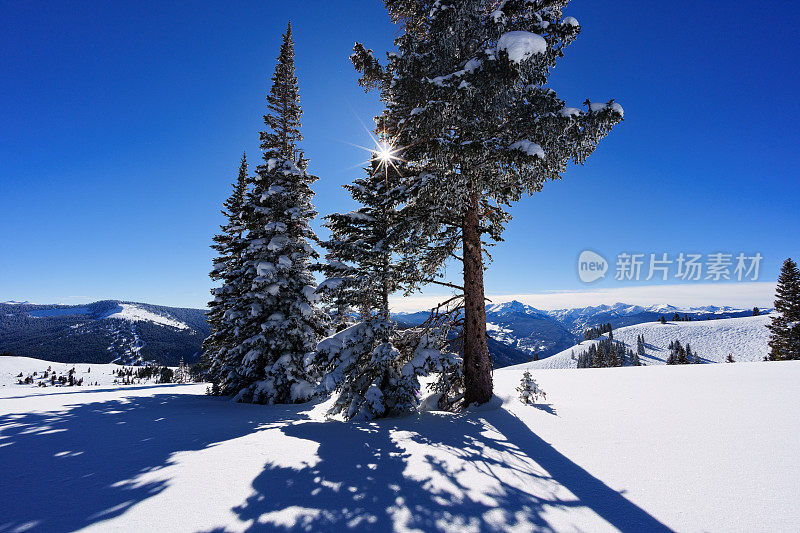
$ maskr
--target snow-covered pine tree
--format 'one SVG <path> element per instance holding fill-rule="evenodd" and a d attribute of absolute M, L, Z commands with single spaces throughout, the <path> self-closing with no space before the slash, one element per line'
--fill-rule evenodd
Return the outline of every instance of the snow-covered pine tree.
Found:
<path fill-rule="evenodd" d="M 619 350 L 617 344 L 610 340 L 609 344 L 607 366 L 611 367 L 615 367 L 622 366 Z"/>
<path fill-rule="evenodd" d="M 771 318 L 771 323 L 767 326 L 771 332 L 769 343 L 770 351 L 769 360 L 776 360 L 800 359 L 800 270 L 797 265 L 791 258 L 787 258 L 783 263 L 776 290 L 776 298 L 774 304 L 774 312 Z"/>
<path fill-rule="evenodd" d="M 388 169 L 382 169 L 379 160 L 374 160 L 369 168 L 365 168 L 366 176 L 344 186 L 361 207 L 348 213 L 335 213 L 325 217 L 325 225 L 331 232 L 331 238 L 321 244 L 327 251 L 327 263 L 318 266 L 328 278 L 317 289 L 336 309 L 335 322 L 347 327 L 319 343 L 315 359 L 308 365 L 320 378 L 319 394 L 338 392 L 338 397 L 329 411 L 330 415 L 342 414 L 345 419 L 374 419 L 407 408 L 410 401 L 402 398 L 404 392 L 414 394 L 402 381 L 400 366 L 401 354 L 393 344 L 394 326 L 389 316 L 388 295 L 398 288 L 400 268 L 393 261 L 393 243 L 389 230 L 396 221 L 397 213 L 387 193 L 390 187 Z"/>
<path fill-rule="evenodd" d="M 465 305 L 463 340 L 465 404 L 486 402 L 492 397 L 492 381 L 485 320 L 483 236 L 498 241 L 510 216 L 507 207 L 526 193 L 538 192 L 547 180 L 560 179 L 569 161 L 582 164 L 614 124 L 622 120 L 623 110 L 617 103 L 586 103 L 586 110 L 568 107 L 545 85 L 550 71 L 581 30 L 574 17 L 562 18 L 563 8 L 569 1 L 425 0 L 385 0 L 391 19 L 404 25 L 396 43 L 398 52 L 389 54 L 385 68 L 366 47 L 357 43 L 351 58 L 363 75 L 360 84 L 367 88 L 381 88 L 387 109 L 378 122 L 408 162 L 408 197 L 403 217 L 413 222 L 409 236 L 410 252 L 417 250 L 424 282 L 441 274 L 444 262 L 462 250 Z"/>
<path fill-rule="evenodd" d="M 669 354 L 666 360 L 666 365 L 673 365 L 678 364 L 678 349 L 680 345 L 678 341 L 673 341 L 668 345 Z"/>
<path fill-rule="evenodd" d="M 210 335 L 204 340 L 202 363 L 206 379 L 213 384 L 210 390 L 216 394 L 220 392 L 219 384 L 232 369 L 225 366 L 228 352 L 236 347 L 235 324 L 231 312 L 237 299 L 240 295 L 236 281 L 241 272 L 241 255 L 245 245 L 243 237 L 244 229 L 242 215 L 247 189 L 248 173 L 246 154 L 242 154 L 237 180 L 233 185 L 233 193 L 223 204 L 222 214 L 227 220 L 226 224 L 220 226 L 221 232 L 213 237 L 214 244 L 210 247 L 217 252 L 210 275 L 213 280 L 220 282 L 220 286 L 213 288 L 211 292 L 214 298 L 208 305 L 207 319 L 210 329 Z"/>
<path fill-rule="evenodd" d="M 325 296 L 326 300 L 332 302 L 337 315 L 377 312 L 388 317 L 389 310 L 388 301 L 389 295 L 399 289 L 404 280 L 408 278 L 406 263 L 397 260 L 396 252 L 398 234 L 392 229 L 398 224 L 398 214 L 392 189 L 396 180 L 396 172 L 384 161 L 375 158 L 369 167 L 364 169 L 366 176 L 355 180 L 344 187 L 361 207 L 348 213 L 335 213 L 325 217 L 325 225 L 331 232 L 331 238 L 321 244 L 327 251 L 327 262 L 318 266 L 327 278 L 318 288 L 318 292 Z M 342 317 L 336 316 L 337 321 L 346 322 Z"/>
<path fill-rule="evenodd" d="M 632 350 L 629 350 L 628 357 L 632 366 L 641 366 L 641 362 L 638 353 Z"/>
<path fill-rule="evenodd" d="M 301 140 L 299 92 L 294 63 L 294 46 L 290 24 L 283 39 L 267 100 L 268 112 L 264 117 L 266 128 L 260 135 L 264 163 L 258 167 L 245 203 L 244 220 L 247 233 L 247 246 L 243 254 L 243 271 L 238 281 L 242 292 L 235 310 L 240 341 L 237 351 L 238 365 L 230 382 L 237 390 L 237 401 L 260 403 L 289 403 L 306 401 L 314 391 L 304 369 L 304 357 L 315 349 L 317 341 L 327 333 L 328 319 L 315 305 L 316 284 L 310 269 L 317 255 L 310 243 L 317 239 L 309 223 L 317 214 L 311 202 L 313 195 L 311 185 L 317 178 L 306 171 L 306 160 L 296 144 Z"/>
<path fill-rule="evenodd" d="M 688 364 L 688 355 L 687 351 L 679 342 L 677 345 L 677 364 Z"/>
<path fill-rule="evenodd" d="M 534 404 L 539 398 L 546 399 L 546 393 L 538 387 L 538 385 L 527 369 L 523 374 L 520 384 L 516 389 L 519 394 L 520 401 L 525 404 Z"/>
<path fill-rule="evenodd" d="M 182 357 L 180 358 L 179 365 L 174 373 L 174 377 L 173 379 L 175 383 L 187 383 L 191 381 L 188 368 L 186 366 Z"/>
<path fill-rule="evenodd" d="M 389 314 L 389 295 L 403 286 L 409 267 L 395 253 L 400 235 L 395 230 L 398 216 L 392 191 L 395 173 L 388 162 L 375 159 L 365 176 L 344 187 L 362 207 L 352 212 L 332 214 L 326 217 L 326 225 L 331 231 L 331 238 L 322 244 L 327 250 L 327 264 L 319 266 L 328 277 L 318 289 L 341 313 L 350 310 L 358 310 L 358 321 L 319 343 L 317 352 L 308 366 L 320 379 L 319 394 L 338 393 L 328 415 L 340 414 L 346 419 L 371 419 L 389 415 L 397 415 L 417 410 L 420 385 L 417 376 L 440 372 L 439 384 L 442 393 L 449 394 L 453 388 L 446 382 L 460 361 L 455 355 L 441 350 L 443 344 L 434 342 L 434 337 L 426 333 L 409 330 L 398 332 Z"/>

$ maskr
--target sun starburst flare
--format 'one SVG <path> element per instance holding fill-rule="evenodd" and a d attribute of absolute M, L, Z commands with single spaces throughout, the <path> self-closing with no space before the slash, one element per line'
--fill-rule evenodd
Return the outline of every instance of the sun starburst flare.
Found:
<path fill-rule="evenodd" d="M 406 161 L 399 156 L 405 147 L 399 147 L 384 133 L 380 134 L 377 138 L 373 133 L 368 131 L 369 134 L 374 144 L 374 148 L 369 148 L 357 145 L 356 146 L 371 153 L 372 157 L 364 163 L 368 163 L 378 162 L 376 172 L 383 171 L 387 178 L 390 167 L 400 174 L 401 172 L 396 163 Z"/>

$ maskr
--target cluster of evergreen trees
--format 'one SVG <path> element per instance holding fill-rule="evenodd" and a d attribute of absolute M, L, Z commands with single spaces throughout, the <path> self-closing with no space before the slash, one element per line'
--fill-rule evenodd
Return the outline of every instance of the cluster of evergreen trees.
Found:
<path fill-rule="evenodd" d="M 416 410 L 418 403 L 419 377 L 435 371 L 440 377 L 434 387 L 446 407 L 460 399 L 460 358 L 445 348 L 449 324 L 432 321 L 419 328 L 399 331 L 389 316 L 388 294 L 411 287 L 414 269 L 399 249 L 404 242 L 399 227 L 391 165 L 377 157 L 365 171 L 365 176 L 345 187 L 362 207 L 352 212 L 331 214 L 324 219 L 332 237 L 320 243 L 309 224 L 316 214 L 311 203 L 315 178 L 306 171 L 308 162 L 297 143 L 301 140 L 299 92 L 294 66 L 294 48 L 290 26 L 284 36 L 268 100 L 268 112 L 264 117 L 266 128 L 260 135 L 264 161 L 251 178 L 243 155 L 231 197 L 223 204 L 226 223 L 212 246 L 218 253 L 211 276 L 221 282 L 210 305 L 209 320 L 213 332 L 205 341 L 204 365 L 212 394 L 234 395 L 238 401 L 260 403 L 299 403 L 320 395 L 337 394 L 330 414 L 369 419 Z M 325 263 L 320 263 L 311 243 L 319 243 L 327 250 Z M 319 270 L 328 278 L 317 287 L 312 272 Z"/>
<path fill-rule="evenodd" d="M 606 333 L 613 335 L 613 329 L 611 323 L 607 323 L 593 328 L 589 328 L 584 331 L 584 340 L 592 340 L 596 339 L 600 337 Z"/>
<path fill-rule="evenodd" d="M 637 335 L 637 345 L 636 354 L 640 357 L 646 355 L 646 350 L 645 352 L 646 344 L 645 339 L 643 334 L 639 334 L 641 335 Z"/>
<path fill-rule="evenodd" d="M 577 358 L 577 368 L 595 368 L 610 367 L 633 366 L 641 366 L 641 362 L 638 353 L 626 347 L 624 343 L 617 341 L 609 337 L 605 337 L 600 339 L 597 343 L 593 343 L 588 349 L 580 353 Z"/>
<path fill-rule="evenodd" d="M 56 371 L 49 366 L 41 375 L 36 371 L 24 377 L 21 371 L 17 376 L 18 379 L 17 384 L 32 384 L 36 383 L 39 387 L 47 387 L 48 381 L 51 386 L 83 386 L 84 382 L 84 378 L 75 378 L 76 370 L 74 367 L 69 370 L 66 375 L 62 374 L 58 375 Z"/>
<path fill-rule="evenodd" d="M 774 307 L 774 313 L 768 326 L 771 332 L 769 344 L 770 349 L 769 360 L 783 360 L 800 359 L 800 270 L 797 265 L 792 259 L 788 257 L 783 264 L 777 285 Z"/>
<path fill-rule="evenodd" d="M 150 380 L 156 380 L 161 383 L 170 383 L 175 382 L 174 377 L 175 373 L 172 369 L 166 366 L 152 365 L 147 365 L 136 367 L 121 367 L 112 373 L 117 379 L 113 382 L 127 385 L 138 384 Z M 183 365 L 182 359 L 180 368 L 183 368 L 188 381 L 189 374 L 188 368 Z"/>
<path fill-rule="evenodd" d="M 314 177 L 307 172 L 308 161 L 299 147 L 301 110 L 290 26 L 285 35 L 270 89 L 264 132 L 260 134 L 263 160 L 251 177 L 243 155 L 231 197 L 223 204 L 226 221 L 212 246 L 217 253 L 211 277 L 218 282 L 208 316 L 212 331 L 205 343 L 203 363 L 214 393 L 233 395 L 240 401 L 262 403 L 302 402 L 319 395 L 336 394 L 333 414 L 368 418 L 409 411 L 418 405 L 419 376 L 434 372 L 440 377 L 433 387 L 444 407 L 488 401 L 492 394 L 491 362 L 488 354 L 483 280 L 485 240 L 499 241 L 510 216 L 507 207 L 526 193 L 538 192 L 546 181 L 558 179 L 570 160 L 581 165 L 624 114 L 617 103 L 585 103 L 586 109 L 568 108 L 546 84 L 550 72 L 580 31 L 579 23 L 561 12 L 567 2 L 501 2 L 487 15 L 485 0 L 439 0 L 434 4 L 417 0 L 386 1 L 391 18 L 403 28 L 385 65 L 358 42 L 351 57 L 365 89 L 378 89 L 386 109 L 376 120 L 379 139 L 374 160 L 347 189 L 361 208 L 324 217 L 332 237 L 320 244 L 309 225 L 316 214 L 311 202 Z M 390 319 L 388 294 L 412 291 L 428 283 L 440 283 L 460 292 L 437 308 L 422 327 L 400 331 Z M 463 265 L 463 285 L 441 281 L 445 264 L 454 259 Z M 326 248 L 325 262 L 318 265 L 314 242 Z M 317 287 L 311 272 L 316 268 L 328 278 Z"/>
<path fill-rule="evenodd" d="M 666 360 L 666 365 L 687 364 L 698 364 L 702 363 L 702 360 L 698 354 L 692 350 L 688 342 L 685 347 L 677 340 L 670 343 L 668 347 L 670 352 Z"/>

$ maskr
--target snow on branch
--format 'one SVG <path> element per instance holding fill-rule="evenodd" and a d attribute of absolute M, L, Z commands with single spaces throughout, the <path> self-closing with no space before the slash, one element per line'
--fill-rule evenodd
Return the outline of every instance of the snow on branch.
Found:
<path fill-rule="evenodd" d="M 537 34 L 525 31 L 512 31 L 504 34 L 500 37 L 497 46 L 498 51 L 505 51 L 508 55 L 509 60 L 515 63 L 519 63 L 526 60 L 535 55 L 547 52 L 547 42 L 543 37 Z"/>
<path fill-rule="evenodd" d="M 509 146 L 509 149 L 514 150 L 519 150 L 525 153 L 530 156 L 539 157 L 540 159 L 544 159 L 545 155 L 544 151 L 539 144 L 533 142 L 528 140 L 523 140 L 516 142 Z"/>

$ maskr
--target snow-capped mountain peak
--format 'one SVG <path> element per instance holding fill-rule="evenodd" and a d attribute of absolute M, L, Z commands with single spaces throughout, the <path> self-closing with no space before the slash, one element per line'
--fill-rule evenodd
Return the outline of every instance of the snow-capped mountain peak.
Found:
<path fill-rule="evenodd" d="M 513 301 L 489 305 L 486 310 L 486 312 L 498 315 L 512 314 L 542 314 L 543 312 L 531 306 L 525 304 L 516 300 L 511 300 Z"/>

